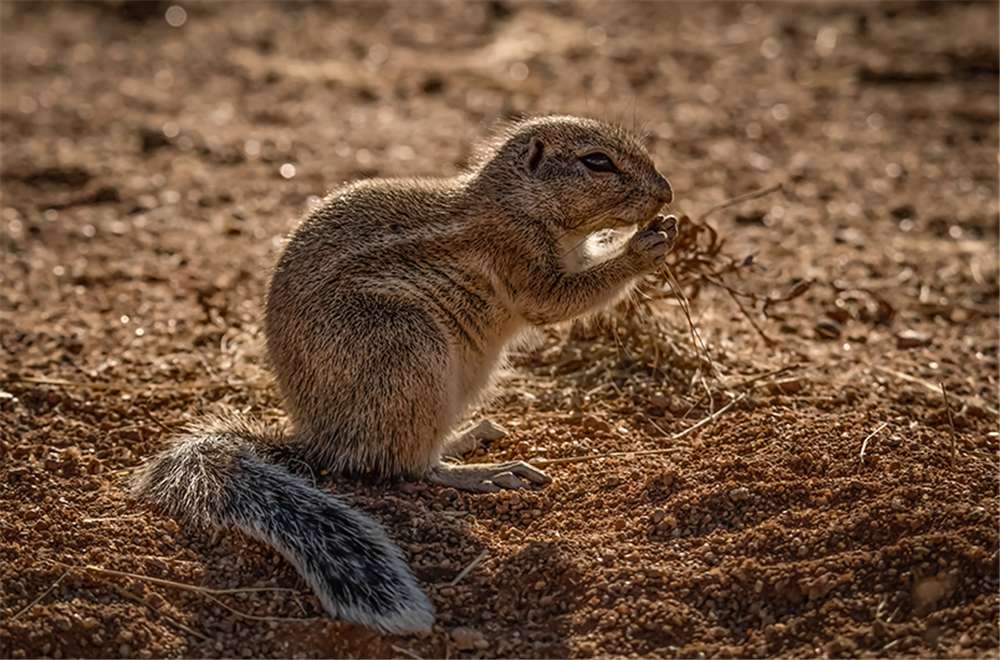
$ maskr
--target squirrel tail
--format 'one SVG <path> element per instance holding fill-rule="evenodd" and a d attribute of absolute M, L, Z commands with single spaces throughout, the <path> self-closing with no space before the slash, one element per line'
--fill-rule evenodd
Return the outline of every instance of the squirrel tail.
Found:
<path fill-rule="evenodd" d="M 138 473 L 133 484 L 134 494 L 170 515 L 206 528 L 234 528 L 271 546 L 292 563 L 319 598 L 328 614 L 390 633 L 429 630 L 434 620 L 432 604 L 416 582 L 402 555 L 378 523 L 280 465 L 280 433 L 238 418 L 211 418 L 191 427 L 174 441 L 171 447 L 149 460 Z"/>

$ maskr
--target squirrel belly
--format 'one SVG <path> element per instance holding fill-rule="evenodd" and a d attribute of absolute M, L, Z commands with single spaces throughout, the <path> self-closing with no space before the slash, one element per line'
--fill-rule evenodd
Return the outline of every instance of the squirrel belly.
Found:
<path fill-rule="evenodd" d="M 396 633 L 429 630 L 434 620 L 433 608 L 407 566 L 400 550 L 390 541 L 380 524 L 276 462 L 286 441 L 274 430 L 233 417 L 205 419 L 174 440 L 172 446 L 146 463 L 134 479 L 134 494 L 158 506 L 166 513 L 200 527 L 216 529 L 233 528 L 278 550 L 297 570 L 319 598 L 327 613 L 383 632 Z"/>

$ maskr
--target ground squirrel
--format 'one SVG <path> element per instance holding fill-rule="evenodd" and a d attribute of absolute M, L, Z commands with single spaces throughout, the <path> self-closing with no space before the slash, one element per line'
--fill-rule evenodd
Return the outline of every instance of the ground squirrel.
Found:
<path fill-rule="evenodd" d="M 265 331 L 269 356 L 293 426 L 290 435 L 237 417 L 210 419 L 188 430 L 140 469 L 135 482 L 136 494 L 169 514 L 209 527 L 233 527 L 274 547 L 298 569 L 331 615 L 390 632 L 427 630 L 434 621 L 433 609 L 402 557 L 379 525 L 309 480 L 310 472 L 416 478 L 467 490 L 488 491 L 549 482 L 547 475 L 525 463 L 462 465 L 441 460 L 450 443 L 464 444 L 467 439 L 453 430 L 488 388 L 506 347 L 528 328 L 572 319 L 613 302 L 641 275 L 657 267 L 676 236 L 676 219 L 656 215 L 672 198 L 671 188 L 638 140 L 622 128 L 590 119 L 553 115 L 512 123 L 482 148 L 476 162 L 454 179 L 367 179 L 334 191 L 296 227 L 273 273 L 266 305 Z M 617 253 L 585 266 L 575 256 L 587 236 L 602 229 L 642 226 Z"/>

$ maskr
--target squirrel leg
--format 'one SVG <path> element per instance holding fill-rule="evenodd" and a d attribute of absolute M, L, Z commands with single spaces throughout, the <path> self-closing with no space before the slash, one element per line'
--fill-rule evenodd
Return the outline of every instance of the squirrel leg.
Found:
<path fill-rule="evenodd" d="M 474 451 L 479 448 L 481 442 L 481 438 L 476 432 L 476 426 L 469 426 L 468 428 L 457 432 L 446 441 L 443 451 L 444 456 L 457 458 Z"/>
<path fill-rule="evenodd" d="M 522 461 L 513 461 L 504 463 L 459 465 L 440 462 L 431 468 L 426 477 L 429 482 L 464 490 L 478 492 L 494 492 L 504 489 L 521 489 L 531 484 L 546 484 L 552 481 L 545 473 Z"/>
<path fill-rule="evenodd" d="M 514 278 L 523 284 L 512 294 L 524 319 L 536 326 L 565 321 L 595 310 L 612 302 L 632 282 L 641 275 L 655 270 L 672 247 L 677 235 L 677 223 L 675 217 L 655 218 L 649 226 L 633 235 L 622 253 L 587 270 L 571 273 L 564 272 L 560 264 L 552 262 L 519 272 Z"/>
<path fill-rule="evenodd" d="M 444 443 L 443 455 L 449 457 L 459 457 L 472 452 L 479 448 L 484 441 L 488 442 L 502 438 L 507 435 L 507 431 L 489 419 L 485 418 L 476 423 L 470 423 L 460 430 L 451 435 Z"/>

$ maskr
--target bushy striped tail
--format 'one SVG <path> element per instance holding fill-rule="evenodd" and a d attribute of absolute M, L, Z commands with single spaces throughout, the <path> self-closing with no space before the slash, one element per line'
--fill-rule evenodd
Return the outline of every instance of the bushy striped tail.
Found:
<path fill-rule="evenodd" d="M 208 528 L 234 528 L 271 546 L 293 564 L 320 599 L 328 614 L 385 632 L 394 633 L 429 630 L 434 620 L 432 605 L 415 580 L 402 555 L 378 523 L 267 458 L 270 448 L 280 445 L 281 434 L 237 418 L 213 418 L 187 430 L 167 450 L 149 460 L 137 474 L 133 488 L 137 496 L 174 517 Z"/>

